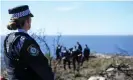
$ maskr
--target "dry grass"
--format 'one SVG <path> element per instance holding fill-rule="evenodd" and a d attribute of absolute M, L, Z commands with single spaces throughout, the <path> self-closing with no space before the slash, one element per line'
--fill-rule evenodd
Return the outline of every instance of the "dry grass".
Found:
<path fill-rule="evenodd" d="M 114 58 L 108 58 L 110 59 L 104 58 L 92 58 L 87 62 L 86 60 L 83 65 L 83 66 L 80 67 L 80 71 L 79 72 L 75 71 L 72 70 L 74 69 L 69 70 L 68 67 L 66 71 L 65 69 L 64 71 L 62 63 L 61 64 L 57 64 L 57 66 L 55 71 L 55 65 L 53 60 L 52 63 L 52 68 L 55 73 L 56 79 L 57 80 L 87 80 L 90 76 L 95 75 L 104 70 L 105 70 L 108 65 L 112 64 L 116 64 L 116 62 L 118 63 L 122 63 L 129 64 L 133 69 L 133 58 L 131 59 L 121 58 L 118 57 Z M 2 76 L 5 76 L 6 78 L 6 70 L 2 70 Z M 72 65 L 70 66 L 72 67 Z"/>
<path fill-rule="evenodd" d="M 63 70 L 63 67 L 57 67 L 57 71 L 56 74 L 59 74 L 55 76 L 57 77 L 56 80 L 87 80 L 90 76 L 95 75 L 101 72 L 102 71 L 104 71 L 107 67 L 108 66 L 111 64 L 116 64 L 116 60 L 118 64 L 123 63 L 129 64 L 133 69 L 133 61 L 132 63 L 133 59 L 123 59 L 123 61 L 117 57 L 115 60 L 115 61 L 111 58 L 108 59 L 104 58 L 95 58 L 91 59 L 87 62 L 86 60 L 81 68 L 80 66 L 80 71 L 79 72 L 75 72 L 72 70 L 66 70 L 68 71 Z M 61 64 L 60 66 L 62 66 Z"/>

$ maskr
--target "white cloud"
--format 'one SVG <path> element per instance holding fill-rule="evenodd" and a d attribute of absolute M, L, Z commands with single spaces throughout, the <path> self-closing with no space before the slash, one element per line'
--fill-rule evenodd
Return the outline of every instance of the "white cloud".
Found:
<path fill-rule="evenodd" d="M 76 9 L 76 7 L 56 7 L 56 10 L 59 11 L 70 11 Z"/>
<path fill-rule="evenodd" d="M 57 11 L 71 11 L 79 8 L 82 4 L 81 2 L 72 2 L 71 5 L 70 3 L 68 7 L 68 5 L 64 6 L 61 6 L 55 7 L 56 12 Z"/>

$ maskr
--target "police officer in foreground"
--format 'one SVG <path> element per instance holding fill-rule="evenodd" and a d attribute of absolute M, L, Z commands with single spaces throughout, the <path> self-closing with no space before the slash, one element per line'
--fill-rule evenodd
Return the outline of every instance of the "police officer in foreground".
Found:
<path fill-rule="evenodd" d="M 4 41 L 4 58 L 6 65 L 7 69 L 8 77 L 9 80 L 54 80 L 54 75 L 53 75 L 51 67 L 49 66 L 47 58 L 45 57 L 40 49 L 39 45 L 37 43 L 33 38 L 29 36 L 27 32 L 31 27 L 31 17 L 33 17 L 33 15 L 30 11 L 28 5 L 23 5 L 21 6 L 15 7 L 11 9 L 9 9 L 9 14 L 13 15 L 12 16 L 10 20 L 11 20 L 7 27 L 10 30 L 17 30 L 18 28 L 18 32 L 13 32 L 7 35 Z"/>

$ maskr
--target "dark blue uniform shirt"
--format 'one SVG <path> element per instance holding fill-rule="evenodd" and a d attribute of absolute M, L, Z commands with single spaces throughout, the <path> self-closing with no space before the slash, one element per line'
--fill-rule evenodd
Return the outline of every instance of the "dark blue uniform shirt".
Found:
<path fill-rule="evenodd" d="M 53 75 L 51 67 L 48 65 L 48 61 L 41 51 L 39 46 L 35 40 L 26 33 L 27 32 L 21 29 L 19 29 L 19 32 L 15 32 L 8 35 L 5 40 L 4 42 L 4 46 L 5 54 L 4 59 L 6 64 L 8 76 L 9 80 L 54 80 L 54 75 Z"/>

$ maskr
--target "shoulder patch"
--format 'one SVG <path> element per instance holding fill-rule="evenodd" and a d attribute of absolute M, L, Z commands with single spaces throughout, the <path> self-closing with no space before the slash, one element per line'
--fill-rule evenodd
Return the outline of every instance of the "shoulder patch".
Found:
<path fill-rule="evenodd" d="M 29 52 L 31 56 L 38 56 L 39 52 L 39 49 L 33 44 L 31 45 L 27 48 L 28 53 Z"/>

